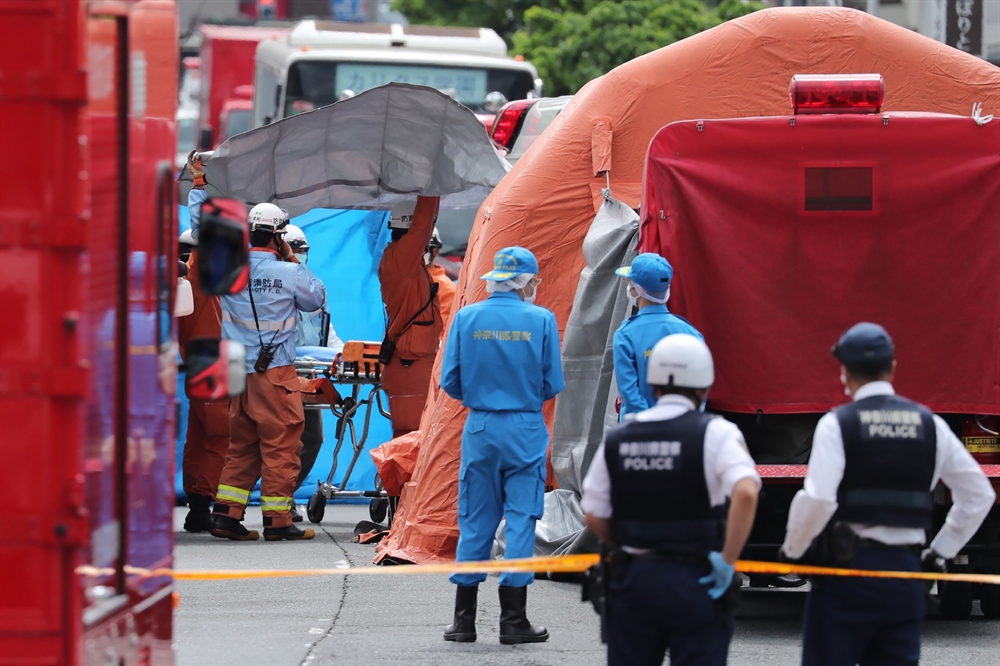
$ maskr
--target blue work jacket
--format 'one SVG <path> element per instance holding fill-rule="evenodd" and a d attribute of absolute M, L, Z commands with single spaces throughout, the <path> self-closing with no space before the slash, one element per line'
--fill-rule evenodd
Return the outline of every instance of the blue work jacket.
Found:
<path fill-rule="evenodd" d="M 670 313 L 665 305 L 656 304 L 647 306 L 623 322 L 614 335 L 613 342 L 614 367 L 621 402 L 621 416 L 631 413 L 637 413 L 653 407 L 656 403 L 652 390 L 646 380 L 648 362 L 652 349 L 659 340 L 671 334 L 686 333 L 704 340 L 703 335 L 681 317 Z"/>
<path fill-rule="evenodd" d="M 539 412 L 545 401 L 560 393 L 565 385 L 561 363 L 558 331 L 554 314 L 545 308 L 524 302 L 515 292 L 496 292 L 485 300 L 462 308 L 455 315 L 446 341 L 441 376 L 441 389 L 473 410 Z"/>
<path fill-rule="evenodd" d="M 261 350 L 260 340 L 275 347 L 275 355 L 269 367 L 274 368 L 293 364 L 295 357 L 295 334 L 298 311 L 312 312 L 322 307 L 326 299 L 326 292 L 322 283 L 305 264 L 280 261 L 276 251 L 252 247 L 249 262 L 249 284 L 239 294 L 221 296 L 223 338 L 241 342 L 246 348 L 246 365 L 248 374 L 254 372 L 254 366 Z M 248 291 L 251 287 L 261 330 L 259 338 Z"/>

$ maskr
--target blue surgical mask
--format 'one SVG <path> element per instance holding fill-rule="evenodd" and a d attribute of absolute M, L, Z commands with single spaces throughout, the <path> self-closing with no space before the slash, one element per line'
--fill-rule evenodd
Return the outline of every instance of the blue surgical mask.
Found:
<path fill-rule="evenodd" d="M 300 264 L 306 264 L 308 259 L 308 255 L 305 253 L 301 253 L 303 254 L 296 253 L 295 255 L 298 260 Z"/>
<path fill-rule="evenodd" d="M 707 404 L 707 400 L 708 392 L 707 389 L 704 397 L 699 407 L 699 412 L 704 413 L 706 409 Z"/>

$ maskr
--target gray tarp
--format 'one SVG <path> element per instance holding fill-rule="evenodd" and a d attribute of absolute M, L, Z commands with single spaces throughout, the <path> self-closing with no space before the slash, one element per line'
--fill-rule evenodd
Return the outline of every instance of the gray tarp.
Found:
<path fill-rule="evenodd" d="M 295 216 L 316 208 L 390 208 L 395 201 L 419 194 L 442 197 L 442 209 L 477 208 L 510 167 L 494 148 L 484 128 L 472 111 L 434 88 L 392 82 L 343 101 L 242 133 L 225 141 L 206 163 L 207 181 L 223 195 L 253 202 L 273 202 Z"/>
<path fill-rule="evenodd" d="M 581 273 L 572 308 L 564 333 L 561 353 L 566 387 L 557 399 L 553 432 L 552 463 L 560 489 L 546 494 L 543 518 L 536 525 L 535 555 L 561 554 L 584 551 L 597 552 L 597 541 L 584 527 L 580 498 L 582 482 L 594 453 L 603 440 L 604 432 L 618 421 L 614 406 L 618 394 L 613 375 L 612 341 L 614 332 L 630 311 L 623 280 L 615 274 L 615 270 L 631 262 L 636 253 L 639 221 L 638 215 L 626 205 L 607 195 L 583 242 L 583 254 L 587 265 Z M 501 524 L 494 547 L 494 556 L 502 555 L 505 545 Z"/>

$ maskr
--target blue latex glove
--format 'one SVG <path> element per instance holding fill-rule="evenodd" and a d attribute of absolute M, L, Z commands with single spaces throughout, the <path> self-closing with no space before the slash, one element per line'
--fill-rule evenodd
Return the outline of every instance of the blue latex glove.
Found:
<path fill-rule="evenodd" d="M 709 553 L 708 557 L 713 569 L 711 573 L 699 579 L 699 583 L 711 586 L 708 591 L 709 596 L 715 601 L 725 594 L 731 583 L 735 571 L 735 567 L 727 563 L 722 557 L 721 553 L 713 551 Z"/>

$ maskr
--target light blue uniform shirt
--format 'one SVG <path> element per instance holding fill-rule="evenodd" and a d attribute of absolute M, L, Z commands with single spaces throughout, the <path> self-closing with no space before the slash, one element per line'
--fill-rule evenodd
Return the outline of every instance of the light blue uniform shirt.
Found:
<path fill-rule="evenodd" d="M 202 189 L 196 189 L 192 188 L 189 193 L 188 202 L 188 206 L 192 238 L 197 242 L 200 226 L 200 221 L 201 205 L 208 197 L 207 193 Z"/>
<path fill-rule="evenodd" d="M 621 402 L 621 418 L 630 413 L 637 413 L 653 407 L 656 403 L 652 390 L 646 381 L 649 355 L 657 342 L 668 335 L 680 333 L 691 334 L 704 341 L 703 335 L 681 317 L 671 314 L 665 305 L 653 304 L 642 309 L 635 315 L 625 320 L 614 334 L 613 343 L 614 368 Z"/>
<path fill-rule="evenodd" d="M 496 292 L 484 301 L 466 306 L 455 313 L 446 343 L 441 374 L 441 389 L 473 410 L 539 412 L 544 402 L 561 392 L 565 385 L 561 364 L 558 331 L 554 314 L 545 308 L 524 302 L 515 292 Z"/>
<path fill-rule="evenodd" d="M 248 288 L 252 288 L 260 327 L 259 339 L 248 290 L 244 289 L 239 294 L 221 296 L 223 338 L 241 342 L 246 348 L 247 373 L 251 373 L 261 350 L 260 340 L 275 347 L 275 354 L 269 369 L 293 364 L 295 357 L 295 333 L 298 311 L 312 312 L 322 307 L 326 298 L 326 291 L 321 281 L 303 264 L 280 261 L 275 251 L 253 248 L 250 253 L 249 268 L 250 276 Z"/>

